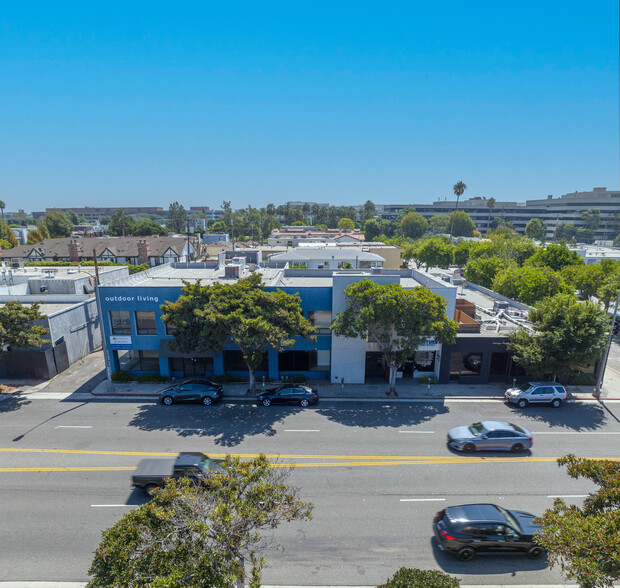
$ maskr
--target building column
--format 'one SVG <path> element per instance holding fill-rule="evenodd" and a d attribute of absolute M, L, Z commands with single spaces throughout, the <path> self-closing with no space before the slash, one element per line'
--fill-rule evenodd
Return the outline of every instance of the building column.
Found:
<path fill-rule="evenodd" d="M 277 351 L 273 348 L 269 348 L 268 353 L 268 375 L 271 380 L 279 380 L 279 355 Z"/>
<path fill-rule="evenodd" d="M 170 378 L 171 376 L 170 363 L 170 359 L 167 357 L 159 357 L 159 365 L 160 373 L 163 377 Z"/>
<path fill-rule="evenodd" d="M 214 360 L 214 375 L 218 376 L 225 375 L 224 356 L 224 352 L 220 352 L 215 355 Z"/>

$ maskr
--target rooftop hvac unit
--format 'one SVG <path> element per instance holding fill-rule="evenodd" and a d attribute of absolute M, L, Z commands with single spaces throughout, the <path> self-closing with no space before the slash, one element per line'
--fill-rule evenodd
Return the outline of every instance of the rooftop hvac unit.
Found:
<path fill-rule="evenodd" d="M 494 301 L 493 306 L 493 310 L 496 311 L 504 310 L 508 309 L 509 305 L 509 303 L 505 301 L 495 300 Z"/>
<path fill-rule="evenodd" d="M 230 264 L 230 265 L 225 266 L 225 277 L 228 278 L 239 278 L 240 276 L 240 269 L 241 269 L 239 265 L 234 265 Z"/>
<path fill-rule="evenodd" d="M 382 273 L 382 268 L 378 267 L 372 267 L 371 270 L 371 275 L 381 275 Z"/>

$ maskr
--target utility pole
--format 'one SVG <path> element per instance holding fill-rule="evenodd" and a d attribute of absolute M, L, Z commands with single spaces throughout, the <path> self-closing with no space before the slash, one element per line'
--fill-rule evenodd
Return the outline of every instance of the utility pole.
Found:
<path fill-rule="evenodd" d="M 619 303 L 620 303 L 620 289 L 619 289 L 610 326 L 610 330 L 606 348 L 598 370 L 599 371 L 597 379 L 596 388 L 594 393 L 595 397 L 599 397 L 602 390 L 603 380 L 613 335 L 613 330 L 617 316 Z"/>
<path fill-rule="evenodd" d="M 189 264 L 190 258 L 190 221 L 188 217 L 187 222 L 187 261 Z"/>

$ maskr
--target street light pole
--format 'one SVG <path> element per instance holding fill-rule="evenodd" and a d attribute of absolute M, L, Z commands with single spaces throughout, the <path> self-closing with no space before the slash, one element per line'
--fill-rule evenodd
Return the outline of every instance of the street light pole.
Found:
<path fill-rule="evenodd" d="M 613 335 L 613 330 L 617 316 L 619 303 L 620 303 L 620 289 L 619 289 L 614 308 L 613 316 L 612 317 L 608 339 L 605 351 L 599 367 L 599 373 L 597 379 L 596 387 L 594 395 L 598 398 L 602 390 L 603 380 Z"/>

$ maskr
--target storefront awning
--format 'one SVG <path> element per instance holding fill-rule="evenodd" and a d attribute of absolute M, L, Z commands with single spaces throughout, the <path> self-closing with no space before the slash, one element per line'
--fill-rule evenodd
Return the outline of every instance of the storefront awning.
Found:
<path fill-rule="evenodd" d="M 189 353 L 184 353 L 180 351 L 174 351 L 169 348 L 169 341 L 165 340 L 161 340 L 159 348 L 159 356 L 162 357 L 180 358 L 184 357 L 193 358 L 215 358 L 215 353 L 211 352 L 203 352 L 193 351 Z"/>

